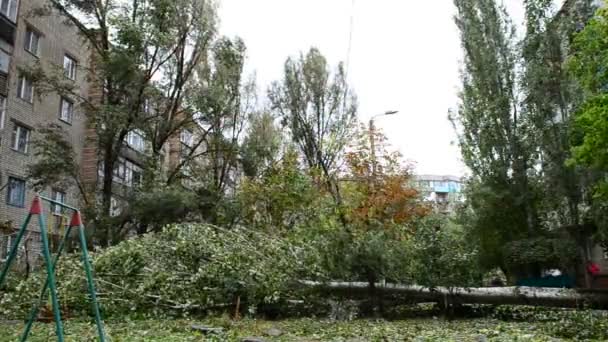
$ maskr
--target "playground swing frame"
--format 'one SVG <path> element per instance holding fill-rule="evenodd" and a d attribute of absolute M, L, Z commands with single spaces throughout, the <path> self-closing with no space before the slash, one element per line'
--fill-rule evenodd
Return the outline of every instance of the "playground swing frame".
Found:
<path fill-rule="evenodd" d="M 33 306 L 20 341 L 26 341 L 37 318 L 41 307 L 47 295 L 47 290 L 50 290 L 57 342 L 64 342 L 64 333 L 55 279 L 55 269 L 65 246 L 71 234 L 73 228 L 78 229 L 79 240 L 82 253 L 82 259 L 87 281 L 89 294 L 97 328 L 98 340 L 102 342 L 106 342 L 103 324 L 96 293 L 92 269 L 88 253 L 85 231 L 80 210 L 76 208 L 40 195 L 36 195 L 32 202 L 30 210 L 13 242 L 11 249 L 0 274 L 0 289 L 2 289 L 11 265 L 16 258 L 19 246 L 33 215 L 38 215 L 43 255 L 47 273 L 46 280 L 37 302 Z M 59 245 L 54 260 L 51 257 L 45 217 L 41 202 L 44 201 L 63 208 L 72 211 L 72 218 Z"/>

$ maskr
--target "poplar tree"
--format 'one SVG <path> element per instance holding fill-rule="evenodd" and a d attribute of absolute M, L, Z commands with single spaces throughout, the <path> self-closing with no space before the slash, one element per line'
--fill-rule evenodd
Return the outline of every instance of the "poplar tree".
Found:
<path fill-rule="evenodd" d="M 518 55 L 515 29 L 505 9 L 497 5 L 494 0 L 454 0 L 457 11 L 455 20 L 460 32 L 464 55 L 461 78 L 462 82 L 459 105 L 456 112 L 449 115 L 458 132 L 463 159 L 472 172 L 467 195 L 470 213 L 467 217 L 467 223 L 471 233 L 480 244 L 480 258 L 486 267 L 506 267 L 504 247 L 507 243 L 536 235 L 538 231 L 536 204 L 532 166 L 533 154 L 529 142 L 527 117 L 522 112 L 519 103 L 517 70 L 518 66 Z"/>

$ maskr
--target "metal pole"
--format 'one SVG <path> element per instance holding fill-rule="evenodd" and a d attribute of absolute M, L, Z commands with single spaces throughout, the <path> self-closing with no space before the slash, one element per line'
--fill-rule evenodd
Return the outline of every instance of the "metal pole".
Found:
<path fill-rule="evenodd" d="M 44 216 L 40 207 L 38 196 L 34 201 L 38 201 L 38 214 L 42 244 L 46 267 L 49 286 L 51 293 L 51 297 L 56 328 L 56 334 L 58 342 L 64 342 L 64 337 L 59 304 L 55 282 L 54 270 L 50 254 L 48 241 L 46 233 L 46 224 L 44 221 Z"/>
<path fill-rule="evenodd" d="M 0 274 L 0 289 L 3 285 L 9 270 L 10 266 L 16 257 L 19 245 L 28 226 L 32 216 L 31 211 L 27 216 L 19 231 L 17 236 L 13 243 L 8 257 Z"/>
<path fill-rule="evenodd" d="M 82 222 L 81 216 L 79 211 L 76 211 L 73 216 L 70 226 L 78 226 L 79 230 L 79 235 L 82 253 L 83 262 L 86 274 L 89 292 L 91 297 L 92 307 L 95 317 L 100 342 L 105 342 L 104 328 L 96 295 L 96 291 L 92 273 L 92 269 L 89 258 L 84 226 Z"/>
<path fill-rule="evenodd" d="M 26 327 L 22 335 L 21 342 L 25 342 L 27 339 L 32 328 L 34 322 L 39 312 L 41 305 L 45 298 L 49 284 L 49 279 L 47 275 L 45 283 L 41 291 L 37 305 L 34 306 L 31 312 L 27 322 Z M 72 227 L 68 227 L 65 235 L 58 248 L 58 251 L 54 259 L 53 266 L 53 270 L 55 270 L 62 252 L 68 239 L 71 232 Z"/>
<path fill-rule="evenodd" d="M 78 211 L 79 211 L 79 209 L 66 204 L 52 199 L 44 196 L 42 195 L 38 195 L 39 198 L 48 202 L 52 204 L 54 204 L 64 208 L 69 209 L 75 212 Z"/>
<path fill-rule="evenodd" d="M 375 144 L 375 135 L 374 118 L 372 117 L 369 122 L 369 127 L 370 145 L 371 151 L 370 149 L 370 154 L 372 166 L 372 181 L 376 180 L 375 179 L 376 173 L 376 165 Z"/>
<path fill-rule="evenodd" d="M 376 174 L 377 168 L 376 158 L 375 141 L 375 131 L 374 118 L 382 116 L 393 115 L 399 112 L 396 110 L 390 110 L 383 113 L 372 116 L 369 121 L 369 125 L 370 145 L 371 148 L 370 155 L 372 166 L 372 181 L 375 181 Z"/>

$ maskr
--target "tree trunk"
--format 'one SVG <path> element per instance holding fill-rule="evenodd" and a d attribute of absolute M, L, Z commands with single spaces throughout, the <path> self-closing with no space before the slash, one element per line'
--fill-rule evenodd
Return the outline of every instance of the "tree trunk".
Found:
<path fill-rule="evenodd" d="M 384 294 L 403 295 L 413 302 L 435 302 L 444 303 L 447 299 L 450 304 L 491 304 L 498 305 L 502 304 L 573 308 L 578 308 L 583 306 L 595 308 L 608 308 L 608 290 L 579 290 L 552 288 L 518 287 L 453 288 L 441 287 L 430 288 L 416 285 L 384 284 L 377 283 L 374 288 L 376 293 Z M 333 282 L 325 283 L 310 281 L 299 281 L 299 285 L 327 292 L 339 293 L 350 296 L 354 294 L 364 295 L 369 293 L 369 284 L 365 282 Z"/>

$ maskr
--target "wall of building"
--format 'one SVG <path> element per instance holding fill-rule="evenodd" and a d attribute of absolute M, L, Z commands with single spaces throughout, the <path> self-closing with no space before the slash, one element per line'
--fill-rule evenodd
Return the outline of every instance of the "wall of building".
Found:
<path fill-rule="evenodd" d="M 454 212 L 456 205 L 462 201 L 462 190 L 463 184 L 460 177 L 444 175 L 418 175 L 416 178 L 417 187 L 421 193 L 425 201 L 432 203 L 438 212 L 449 214 Z"/>
<path fill-rule="evenodd" d="M 36 192 L 30 188 L 32 182 L 27 182 L 27 167 L 35 160 L 32 142 L 41 137 L 36 131 L 39 127 L 51 124 L 56 124 L 62 127 L 66 139 L 71 142 L 76 154 L 76 163 L 81 163 L 84 140 L 85 114 L 74 99 L 75 106 L 72 120 L 69 124 L 59 119 L 60 107 L 60 96 L 55 93 L 44 93 L 34 90 L 34 98 L 32 104 L 16 96 L 21 68 L 38 65 L 57 73 L 61 73 L 63 69 L 63 58 L 67 54 L 79 62 L 75 82 L 81 96 L 86 97 L 88 92 L 86 76 L 81 67 L 88 64 L 89 50 L 75 27 L 66 25 L 63 18 L 56 12 L 42 16 L 33 14 L 32 10 L 46 4 L 46 0 L 21 0 L 19 8 L 14 44 L 11 48 L 11 57 L 4 129 L 0 130 L 0 185 L 5 186 L 10 176 L 26 180 L 27 188 L 23 207 L 7 204 L 8 187 L 4 187 L 0 193 L 0 222 L 11 221 L 13 228 L 18 228 L 27 213 L 29 206 Z M 26 127 L 31 130 L 27 154 L 14 150 L 11 145 L 13 131 L 16 124 Z M 25 50 L 26 31 L 31 28 L 40 34 L 37 56 Z M 59 190 L 66 193 L 66 203 L 75 206 L 79 205 L 79 193 L 73 185 Z M 28 234 L 33 241 L 32 246 L 38 246 L 37 240 L 38 224 L 30 224 L 31 232 Z M 50 197 L 51 188 L 40 191 Z M 45 203 L 46 209 L 45 214 L 50 214 L 49 205 Z M 6 41 L 1 46 L 7 47 Z"/>

